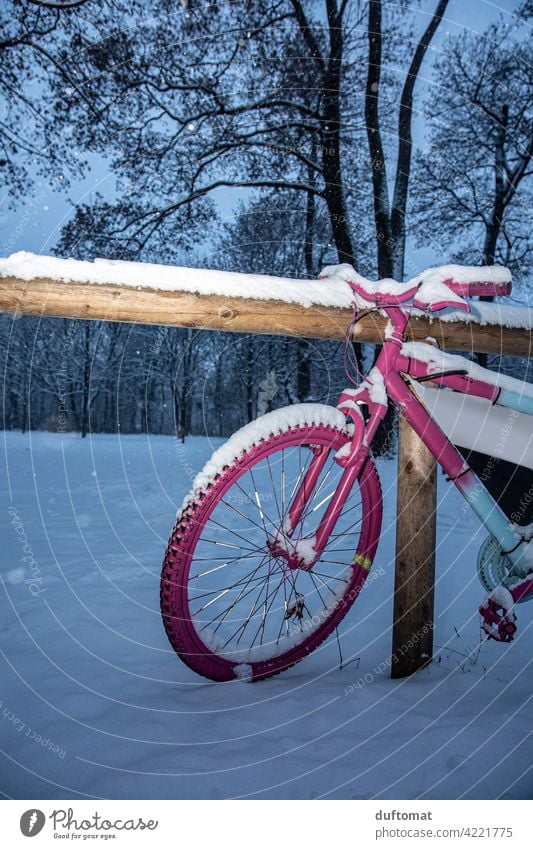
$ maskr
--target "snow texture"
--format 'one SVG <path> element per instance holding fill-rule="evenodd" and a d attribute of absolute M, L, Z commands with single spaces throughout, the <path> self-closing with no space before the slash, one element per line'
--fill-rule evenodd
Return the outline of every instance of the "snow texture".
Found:
<path fill-rule="evenodd" d="M 320 273 L 321 278 L 335 278 L 357 283 L 372 294 L 396 294 L 405 292 L 412 288 L 426 283 L 430 286 L 435 286 L 449 280 L 453 280 L 458 283 L 487 282 L 500 283 L 508 283 L 511 279 L 511 273 L 508 268 L 501 266 L 467 266 L 451 264 L 430 268 L 424 271 L 405 282 L 401 283 L 391 278 L 386 278 L 376 281 L 371 281 L 361 275 L 348 263 L 324 267 Z"/>
<path fill-rule="evenodd" d="M 391 278 L 383 278 L 376 281 L 372 281 L 359 274 L 349 263 L 344 263 L 337 265 L 332 265 L 324 267 L 320 272 L 319 279 L 326 279 L 332 282 L 339 281 L 358 284 L 362 288 L 371 296 L 379 295 L 396 295 L 403 294 L 410 290 L 414 286 L 409 281 L 401 283 Z M 368 301 L 365 306 L 368 307 Z"/>
<path fill-rule="evenodd" d="M 341 459 L 346 458 L 350 455 L 352 448 L 351 442 L 346 442 L 335 454 L 336 459 Z"/>
<path fill-rule="evenodd" d="M 354 292 L 354 299 L 359 309 L 368 309 L 378 295 L 382 298 L 389 296 L 404 296 L 416 289 L 416 306 L 429 307 L 433 304 L 455 304 L 460 311 L 469 310 L 466 299 L 457 294 L 447 285 L 447 281 L 453 281 L 457 283 L 474 283 L 478 282 L 511 283 L 511 272 L 504 267 L 446 265 L 428 269 L 407 281 L 401 283 L 391 278 L 386 278 L 376 281 L 371 281 L 358 274 L 351 265 L 345 263 L 340 265 L 324 267 L 319 278 L 334 280 L 357 284 L 364 292 Z"/>
<path fill-rule="evenodd" d="M 346 399 L 344 396 L 338 406 L 343 409 L 350 410 L 350 415 L 356 411 L 362 419 L 363 417 L 362 413 L 356 401 L 362 395 L 367 392 L 372 402 L 387 407 L 387 394 L 382 373 L 377 367 L 373 367 L 368 373 L 368 377 L 359 383 L 357 387 L 344 389 L 342 395 L 350 395 L 353 400 Z"/>
<path fill-rule="evenodd" d="M 250 677 L 251 671 L 250 663 L 263 661 L 276 657 L 301 644 L 302 638 L 301 629 L 299 625 L 291 630 L 286 634 L 282 634 L 277 644 L 268 643 L 258 644 L 251 648 L 245 646 L 241 649 L 230 650 L 224 647 L 224 640 L 207 628 L 202 629 L 202 640 L 207 647 L 227 660 L 235 662 L 234 671 L 239 678 L 237 671 L 244 667 L 243 679 L 245 680 Z M 315 615 L 315 622 L 307 618 L 303 620 L 303 626 L 306 634 L 311 634 L 322 622 L 329 609 L 324 609 L 319 613 Z"/>
<path fill-rule="evenodd" d="M 502 608 L 506 612 L 510 611 L 514 606 L 514 599 L 510 591 L 506 587 L 500 586 L 492 590 L 487 597 L 485 601 L 485 605 L 490 600 Z"/>
<path fill-rule="evenodd" d="M 236 664 L 233 670 L 237 679 L 243 681 L 250 681 L 253 672 L 252 667 L 248 664 Z"/>
<path fill-rule="evenodd" d="M 377 367 L 373 367 L 369 372 L 367 380 L 364 381 L 368 390 L 371 401 L 382 406 L 387 406 L 387 394 L 382 373 Z"/>
<path fill-rule="evenodd" d="M 316 556 L 316 551 L 315 546 L 316 542 L 316 538 L 314 535 L 313 537 L 300 539 L 294 543 L 294 549 L 301 558 L 304 564 L 310 564 Z"/>
<path fill-rule="evenodd" d="M 402 346 L 402 353 L 406 356 L 420 360 L 428 364 L 429 373 L 447 370 L 464 370 L 470 377 L 510 391 L 516 392 L 520 395 L 533 398 L 533 385 L 504 374 L 488 370 L 462 356 L 444 352 L 430 345 L 420 342 L 405 342 Z"/>
<path fill-rule="evenodd" d="M 511 526 L 515 533 L 516 533 L 528 542 L 533 540 L 533 523 L 526 525 L 522 526 L 513 522 Z"/>
<path fill-rule="evenodd" d="M 413 285 L 427 284 L 430 286 L 442 283 L 447 280 L 452 280 L 458 283 L 490 282 L 500 284 L 511 282 L 511 273 L 508 268 L 501 266 L 466 266 L 454 264 L 447 264 L 441 266 L 430 268 L 412 278 L 409 282 Z"/>
<path fill-rule="evenodd" d="M 430 269 L 403 284 L 391 279 L 371 281 L 361 276 L 348 263 L 324 268 L 318 280 L 302 280 L 262 275 L 102 259 L 96 259 L 92 262 L 38 255 L 28 252 L 18 252 L 0 260 L 0 277 L 15 277 L 27 281 L 39 278 L 84 283 L 104 284 L 169 291 L 182 291 L 207 295 L 211 294 L 226 297 L 249 297 L 262 300 L 271 299 L 300 304 L 305 307 L 316 306 L 350 308 L 354 301 L 354 294 L 348 284 L 348 280 L 359 282 L 369 291 L 396 293 L 406 291 L 423 278 L 429 287 L 437 285 L 452 274 L 458 282 L 478 278 L 483 268 L 451 265 Z M 439 311 L 439 320 L 471 322 L 483 325 L 499 325 L 522 329 L 533 329 L 533 309 L 499 303 L 483 303 L 469 299 L 471 313 L 451 308 Z M 489 280 L 507 279 L 507 269 L 492 267 L 482 275 Z"/>
<path fill-rule="evenodd" d="M 227 442 L 218 449 L 194 479 L 192 488 L 183 501 L 180 512 L 184 510 L 197 494 L 205 489 L 217 475 L 255 444 L 287 429 L 299 426 L 325 424 L 346 431 L 345 416 L 334 407 L 322 404 L 296 404 L 291 406 L 270 412 L 249 423 L 233 434 Z"/>
<path fill-rule="evenodd" d="M 56 434 L 11 432 L 4 435 L 0 513 L 4 518 L 0 579 L 0 789 L 14 799 L 352 799 L 397 800 L 531 798 L 531 750 L 527 743 L 533 720 L 529 668 L 533 646 L 533 604 L 518 604 L 518 634 L 511 646 L 481 640 L 477 608 L 485 594 L 475 574 L 476 554 L 486 534 L 454 488 L 439 475 L 434 661 L 411 678 L 391 680 L 390 667 L 396 507 L 396 460 L 378 461 L 384 495 L 384 530 L 376 560 L 361 595 L 338 629 L 344 663 L 341 669 L 335 635 L 298 665 L 270 680 L 245 688 L 239 679 L 220 685 L 205 681 L 182 663 L 168 645 L 158 609 L 159 572 L 177 504 L 190 486 L 190 469 L 200 468 L 221 440 L 191 437 L 182 445 L 171 437 Z M 14 511 L 24 530 L 31 553 L 25 553 L 9 511 Z M 9 583 L 6 576 L 21 568 L 26 576 Z M 44 740 L 59 748 L 57 753 L 43 745 Z"/>
<path fill-rule="evenodd" d="M 462 310 L 457 310 L 450 308 L 439 311 L 438 320 L 452 322 L 464 322 L 478 324 L 482 326 L 500 325 L 507 328 L 529 330 L 533 330 L 533 309 L 525 306 L 516 306 L 500 302 L 488 303 L 477 300 L 468 299 L 471 313 L 466 313 Z M 422 315 L 421 311 L 412 310 L 412 316 Z"/>
<path fill-rule="evenodd" d="M 265 275 L 242 273 L 145 263 L 96 259 L 92 262 L 41 256 L 26 252 L 18 252 L 5 259 L 0 260 L 0 277 L 13 276 L 23 280 L 42 278 L 84 283 L 106 284 L 169 291 L 182 291 L 207 295 L 253 298 L 263 300 L 275 299 L 300 304 L 306 307 L 317 305 L 349 308 L 353 301 L 351 289 L 345 284 L 332 285 L 329 281 L 292 279 Z"/>

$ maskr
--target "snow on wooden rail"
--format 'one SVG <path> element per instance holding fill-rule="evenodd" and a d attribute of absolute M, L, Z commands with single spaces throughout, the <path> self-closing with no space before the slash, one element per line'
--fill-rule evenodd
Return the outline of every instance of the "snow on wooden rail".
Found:
<path fill-rule="evenodd" d="M 341 280 L 301 280 L 261 275 L 98 259 L 92 262 L 56 258 L 21 252 L 0 260 L 0 311 L 25 314 L 157 324 L 205 329 L 342 340 L 352 317 L 351 304 L 353 296 L 349 286 Z M 533 309 L 498 303 L 491 304 L 471 302 L 471 315 L 448 309 L 431 318 L 421 314 L 412 315 L 407 335 L 414 340 L 423 340 L 430 336 L 443 348 L 530 356 L 533 346 Z M 387 318 L 376 312 L 362 318 L 356 325 L 354 337 L 359 342 L 380 343 L 384 335 Z"/>

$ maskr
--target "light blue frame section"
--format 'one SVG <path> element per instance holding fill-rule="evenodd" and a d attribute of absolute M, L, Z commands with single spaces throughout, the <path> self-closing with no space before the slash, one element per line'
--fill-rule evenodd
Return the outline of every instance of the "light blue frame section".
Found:
<path fill-rule="evenodd" d="M 530 415 L 533 415 L 533 397 L 512 390 L 502 389 L 501 390 L 496 402 L 499 405 L 511 408 Z"/>

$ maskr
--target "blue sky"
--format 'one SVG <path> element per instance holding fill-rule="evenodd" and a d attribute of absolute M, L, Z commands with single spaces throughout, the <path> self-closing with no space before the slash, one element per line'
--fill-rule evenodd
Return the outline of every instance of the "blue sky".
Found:
<path fill-rule="evenodd" d="M 37 179 L 34 191 L 27 197 L 21 199 L 15 211 L 8 210 L 3 203 L 0 215 L 0 254 L 5 255 L 21 249 L 45 254 L 49 253 L 59 237 L 61 229 L 71 216 L 76 203 L 90 202 L 97 191 L 110 198 L 114 195 L 115 180 L 106 163 L 101 157 L 91 156 L 91 170 L 84 179 L 72 182 L 68 192 L 57 192 L 57 179 Z M 432 45 L 434 56 L 448 33 L 453 34 L 465 29 L 475 32 L 482 32 L 489 23 L 502 15 L 512 21 L 513 13 L 519 5 L 518 0 L 501 0 L 497 3 L 486 0 L 451 0 L 447 12 L 446 18 Z M 220 190 L 217 195 L 220 214 L 227 220 L 231 220 L 238 202 L 245 196 L 240 190 Z M 437 259 L 431 250 L 416 251 L 419 263 L 428 265 L 434 263 Z M 423 140 L 423 127 L 419 124 L 415 129 L 415 142 Z M 423 9 L 432 9 L 434 4 L 433 0 L 422 4 Z M 420 28 L 424 26 L 426 18 L 420 15 Z M 419 80 L 421 85 L 429 84 Z"/>

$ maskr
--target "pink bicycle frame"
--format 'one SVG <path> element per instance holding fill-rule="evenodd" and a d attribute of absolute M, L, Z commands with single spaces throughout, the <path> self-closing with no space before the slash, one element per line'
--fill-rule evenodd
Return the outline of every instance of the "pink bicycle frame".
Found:
<path fill-rule="evenodd" d="M 462 494 L 478 517 L 500 544 L 502 550 L 514 564 L 518 564 L 523 554 L 522 540 L 513 531 L 505 514 L 411 389 L 404 375 L 416 378 L 426 377 L 440 384 L 464 393 L 496 401 L 499 391 L 494 385 L 456 373 L 430 373 L 426 363 L 404 355 L 401 350 L 404 340 L 404 333 L 409 317 L 409 312 L 399 307 L 384 308 L 392 324 L 372 372 L 379 376 L 388 397 L 430 450 L 449 478 Z M 352 487 L 362 470 L 369 454 L 372 439 L 387 410 L 387 406 L 373 393 L 371 384 L 367 379 L 352 394 L 342 393 L 337 406 L 354 421 L 354 432 L 349 450 L 336 460 L 345 470 L 317 529 L 314 547 L 317 556 L 299 567 L 309 569 L 320 558 Z M 319 452 L 311 464 L 294 499 L 289 512 L 288 535 L 296 525 L 305 505 L 307 494 L 311 492 L 323 466 L 327 452 Z M 356 407 L 359 403 L 367 405 L 370 414 L 366 424 Z"/>

